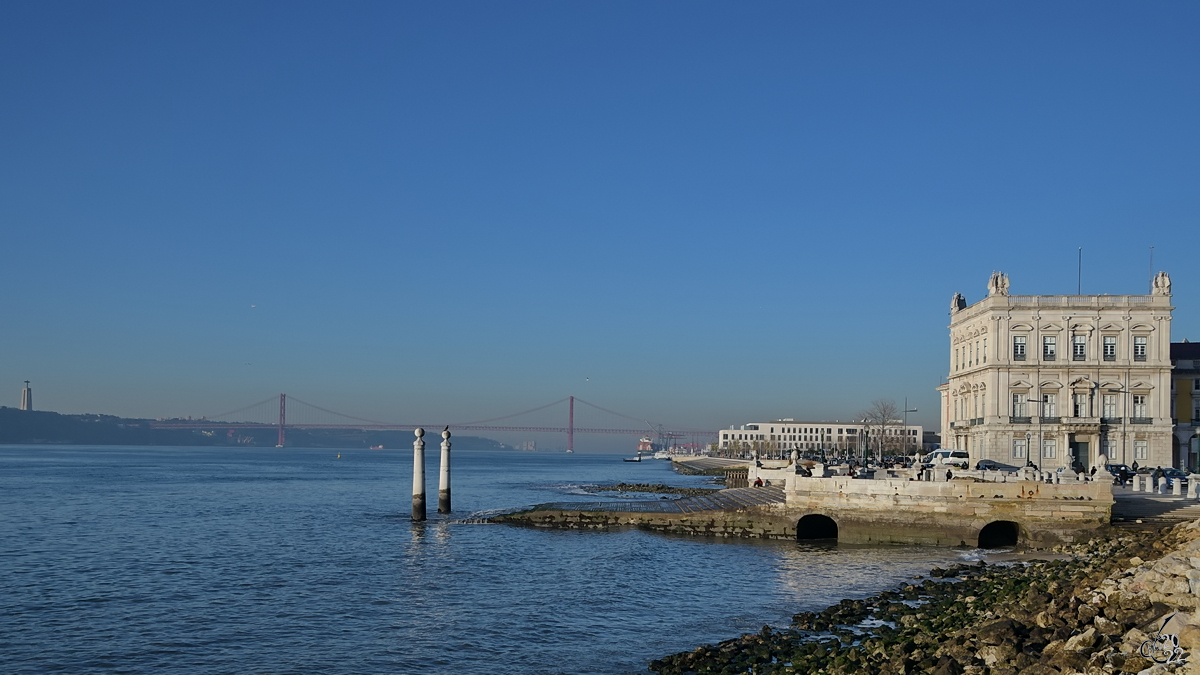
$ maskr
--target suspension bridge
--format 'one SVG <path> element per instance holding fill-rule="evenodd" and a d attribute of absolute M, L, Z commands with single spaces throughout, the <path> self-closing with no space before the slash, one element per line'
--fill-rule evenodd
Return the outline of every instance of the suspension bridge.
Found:
<path fill-rule="evenodd" d="M 686 444 L 699 447 L 717 439 L 716 431 L 678 430 L 601 407 L 573 396 L 569 396 L 531 409 L 495 418 L 448 424 L 456 431 L 560 433 L 566 436 L 568 451 L 573 451 L 575 434 L 606 434 L 654 436 L 661 447 Z M 361 430 L 390 431 L 445 426 L 445 422 L 423 424 L 386 422 L 366 419 L 334 411 L 282 394 L 228 412 L 192 419 L 165 419 L 152 422 L 150 427 L 161 429 L 219 430 L 236 428 L 240 430 L 277 429 L 279 447 L 285 446 L 287 429 L 328 430 Z M 637 428 L 623 428 L 576 425 L 576 403 L 621 419 L 638 423 Z M 562 426 L 530 426 L 502 425 L 496 423 L 552 409 L 566 403 L 566 424 Z"/>

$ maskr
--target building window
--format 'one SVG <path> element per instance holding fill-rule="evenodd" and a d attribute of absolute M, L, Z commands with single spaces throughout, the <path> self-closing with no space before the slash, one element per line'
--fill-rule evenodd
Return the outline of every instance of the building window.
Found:
<path fill-rule="evenodd" d="M 1109 419 L 1117 418 L 1117 396 L 1114 394 L 1104 394 L 1102 401 L 1102 417 Z"/>
<path fill-rule="evenodd" d="M 1012 352 L 1014 361 L 1024 361 L 1026 357 L 1026 336 L 1013 336 L 1013 350 Z"/>
<path fill-rule="evenodd" d="M 1115 361 L 1116 357 L 1116 336 L 1105 336 L 1103 339 L 1103 360 L 1108 361 Z"/>
<path fill-rule="evenodd" d="M 1135 361 L 1147 361 L 1147 350 L 1148 338 L 1145 336 L 1136 336 L 1134 339 L 1133 352 Z"/>
<path fill-rule="evenodd" d="M 1104 439 L 1101 442 L 1101 453 L 1108 457 L 1111 462 L 1113 458 L 1114 444 L 1112 440 Z"/>
<path fill-rule="evenodd" d="M 1027 456 L 1027 443 L 1025 439 L 1013 439 L 1012 454 L 1013 459 L 1025 459 Z"/>
<path fill-rule="evenodd" d="M 1026 394 L 1014 393 L 1012 396 L 1012 417 L 1027 417 L 1026 408 Z"/>
<path fill-rule="evenodd" d="M 987 341 L 985 337 L 982 342 L 982 362 L 985 363 L 987 362 Z"/>
<path fill-rule="evenodd" d="M 1084 393 L 1077 393 L 1073 395 L 1073 405 L 1072 416 L 1077 418 L 1088 417 L 1090 416 L 1088 394 Z"/>
<path fill-rule="evenodd" d="M 1056 357 L 1056 336 L 1043 336 L 1043 360 L 1048 361 L 1053 361 Z"/>
<path fill-rule="evenodd" d="M 1147 395 L 1133 395 L 1133 406 L 1132 417 L 1137 418 L 1147 418 Z"/>
<path fill-rule="evenodd" d="M 1056 439 L 1042 439 L 1042 457 L 1048 459 L 1056 458 Z"/>
<path fill-rule="evenodd" d="M 1148 441 L 1142 440 L 1134 441 L 1134 459 L 1139 460 L 1144 460 L 1148 459 Z"/>
<path fill-rule="evenodd" d="M 1085 335 L 1075 335 L 1073 338 L 1073 360 L 1081 361 L 1086 359 L 1086 341 L 1087 339 Z"/>
<path fill-rule="evenodd" d="M 1043 417 L 1058 417 L 1057 406 L 1057 394 L 1045 394 L 1043 397 L 1043 409 L 1041 413 Z"/>

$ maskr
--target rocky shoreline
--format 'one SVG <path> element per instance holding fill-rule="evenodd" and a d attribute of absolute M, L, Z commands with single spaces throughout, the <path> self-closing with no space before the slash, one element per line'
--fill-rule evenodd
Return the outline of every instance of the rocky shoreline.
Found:
<path fill-rule="evenodd" d="M 762 631 L 653 661 L 648 669 L 661 675 L 754 673 L 799 673 L 907 675 L 1029 675 L 1137 673 L 1200 673 L 1200 617 L 1191 618 L 1200 598 L 1200 520 L 1152 532 L 1115 531 L 1082 544 L 1069 545 L 1042 552 L 1046 560 L 967 565 L 932 570 L 927 577 L 863 600 L 845 600 L 822 611 L 796 614 L 790 627 L 778 631 L 764 625 Z M 1158 664 L 1138 652 L 1169 618 L 1163 633 L 1177 636 L 1179 648 L 1170 664 Z"/>
<path fill-rule="evenodd" d="M 720 491 L 720 488 L 708 488 L 674 487 L 665 484 L 625 483 L 621 482 L 613 485 L 604 485 L 590 486 L 583 488 L 585 491 L 594 493 L 603 492 L 619 492 L 665 494 L 677 494 L 683 496 L 701 496 Z"/>

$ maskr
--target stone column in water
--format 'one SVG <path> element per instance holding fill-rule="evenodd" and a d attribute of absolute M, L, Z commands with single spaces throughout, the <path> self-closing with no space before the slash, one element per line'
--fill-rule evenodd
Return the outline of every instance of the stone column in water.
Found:
<path fill-rule="evenodd" d="M 450 513 L 451 509 L 450 467 L 451 433 L 447 427 L 442 433 L 440 474 L 438 502 L 438 513 Z"/>
<path fill-rule="evenodd" d="M 413 431 L 416 437 L 414 444 L 412 514 L 412 521 L 423 521 L 427 520 L 424 468 L 424 450 L 425 442 L 423 441 L 424 429 L 418 428 Z"/>

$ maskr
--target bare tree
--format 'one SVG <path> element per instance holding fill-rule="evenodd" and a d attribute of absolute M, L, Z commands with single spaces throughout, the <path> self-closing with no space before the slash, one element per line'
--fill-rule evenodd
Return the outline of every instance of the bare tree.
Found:
<path fill-rule="evenodd" d="M 900 409 L 892 399 L 876 399 L 860 415 L 870 439 L 874 440 L 874 446 L 881 456 L 888 446 L 897 444 L 899 440 L 888 436 L 888 430 L 900 426 Z"/>

